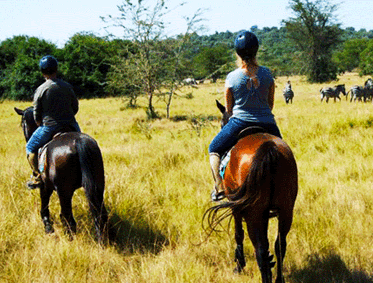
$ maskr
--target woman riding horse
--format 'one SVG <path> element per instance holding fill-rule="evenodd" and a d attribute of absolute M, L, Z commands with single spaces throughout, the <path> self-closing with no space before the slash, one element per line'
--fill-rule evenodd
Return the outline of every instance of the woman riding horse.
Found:
<path fill-rule="evenodd" d="M 225 97 L 227 113 L 230 117 L 229 121 L 212 141 L 209 147 L 210 163 L 215 184 L 211 197 L 213 201 L 218 201 L 224 198 L 222 182 L 219 172 L 219 168 L 222 155 L 236 143 L 238 139 L 237 137 L 241 130 L 251 126 L 258 126 L 264 128 L 268 133 L 282 138 L 274 118 L 272 111 L 274 104 L 274 95 L 275 87 L 274 80 L 268 68 L 257 65 L 256 56 L 259 46 L 258 38 L 252 33 L 248 31 L 241 31 L 238 35 L 234 42 L 235 48 L 239 61 L 239 68 L 228 74 L 225 84 Z"/>
<path fill-rule="evenodd" d="M 26 148 L 27 158 L 30 164 L 33 174 L 31 180 L 27 182 L 27 187 L 31 189 L 41 188 L 42 182 L 38 168 L 38 149 L 45 145 L 55 134 L 63 128 L 72 127 L 75 131 L 80 132 L 79 126 L 75 119 L 75 116 L 79 109 L 78 102 L 72 87 L 69 83 L 57 78 L 58 62 L 53 56 L 47 55 L 40 60 L 39 65 L 42 74 L 45 79 L 44 83 L 38 87 L 35 93 L 33 102 L 34 108 L 33 113 L 34 119 L 38 127 L 26 144 Z"/>

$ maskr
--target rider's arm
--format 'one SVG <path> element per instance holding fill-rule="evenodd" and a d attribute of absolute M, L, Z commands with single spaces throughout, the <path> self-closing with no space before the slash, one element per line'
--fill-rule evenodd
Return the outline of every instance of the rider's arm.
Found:
<path fill-rule="evenodd" d="M 232 90 L 230 89 L 232 88 L 226 88 L 225 95 L 226 104 L 225 102 L 226 107 L 226 111 L 229 115 L 230 117 L 233 113 L 234 99 Z"/>
<path fill-rule="evenodd" d="M 271 110 L 273 109 L 274 105 L 274 100 L 275 88 L 275 84 L 273 80 L 269 88 L 268 99 L 268 103 Z"/>
<path fill-rule="evenodd" d="M 37 125 L 40 126 L 42 123 L 42 107 L 40 99 L 41 94 L 41 90 L 42 89 L 38 88 L 35 93 L 34 98 L 33 105 L 34 109 L 33 111 L 34 119 Z"/>
<path fill-rule="evenodd" d="M 79 103 L 77 98 L 73 90 L 71 88 L 72 94 L 72 105 L 71 105 L 74 115 L 77 114 L 77 113 L 79 109 Z"/>

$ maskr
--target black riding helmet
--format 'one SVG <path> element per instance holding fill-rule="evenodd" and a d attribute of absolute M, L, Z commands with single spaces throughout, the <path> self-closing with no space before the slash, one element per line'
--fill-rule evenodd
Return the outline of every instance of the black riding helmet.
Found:
<path fill-rule="evenodd" d="M 49 75 L 54 73 L 57 72 L 57 68 L 58 64 L 57 60 L 52 56 L 50 55 L 46 55 L 40 60 L 39 65 L 40 69 L 43 74 L 49 74 Z"/>
<path fill-rule="evenodd" d="M 259 42 L 255 34 L 245 30 L 239 32 L 234 42 L 235 49 L 237 54 L 243 59 L 250 59 L 255 57 L 257 53 L 259 46 Z"/>

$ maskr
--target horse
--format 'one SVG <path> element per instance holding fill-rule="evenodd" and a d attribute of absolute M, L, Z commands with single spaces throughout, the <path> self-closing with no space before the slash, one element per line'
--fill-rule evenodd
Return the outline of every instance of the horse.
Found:
<path fill-rule="evenodd" d="M 234 272 L 241 273 L 246 264 L 243 247 L 244 233 L 242 222 L 245 220 L 249 237 L 255 249 L 256 260 L 260 270 L 263 283 L 273 282 L 271 269 L 276 265 L 272 262 L 273 256 L 269 254 L 268 228 L 269 219 L 276 216 L 278 220 L 278 232 L 275 244 L 275 252 L 277 260 L 277 283 L 284 282 L 284 278 L 282 272 L 287 243 L 286 238 L 290 230 L 293 219 L 293 212 L 298 190 L 298 175 L 296 161 L 290 148 L 282 139 L 264 132 L 253 131 L 255 132 L 240 139 L 231 151 L 231 156 L 226 168 L 223 181 L 224 193 L 228 200 L 210 208 L 203 214 L 203 222 L 207 219 L 209 229 L 213 232 L 222 220 L 228 217 L 233 217 L 235 225 L 235 239 L 236 243 L 235 256 L 236 265 Z M 228 121 L 228 116 L 223 105 L 217 101 L 217 106 L 223 114 L 222 126 Z M 217 213 L 225 211 L 221 214 Z"/>
<path fill-rule="evenodd" d="M 334 102 L 336 102 L 337 97 L 340 100 L 339 94 L 342 92 L 343 96 L 347 96 L 347 94 L 345 90 L 345 85 L 343 84 L 340 85 L 338 85 L 332 88 L 333 87 L 325 87 L 321 89 L 320 88 L 321 97 L 321 101 L 322 103 L 324 96 L 326 99 L 327 104 L 329 99 L 330 98 L 334 98 Z M 347 100 L 347 97 L 346 98 Z"/>
<path fill-rule="evenodd" d="M 289 80 L 285 87 L 283 91 L 283 95 L 285 99 L 286 104 L 287 104 L 290 102 L 291 104 L 294 96 L 294 92 L 292 90 L 291 85 Z"/>
<path fill-rule="evenodd" d="M 45 159 L 42 160 L 39 154 L 39 167 L 43 166 L 45 168 L 40 172 L 43 181 L 43 185 L 40 189 L 41 207 L 40 213 L 46 234 L 54 233 L 53 223 L 50 218 L 49 203 L 53 191 L 57 192 L 60 202 L 61 211 L 60 218 L 67 233 L 71 236 L 76 233 L 76 222 L 73 216 L 72 209 L 72 198 L 75 190 L 83 186 L 90 210 L 93 216 L 97 239 L 99 243 L 105 243 L 107 236 L 107 226 L 108 216 L 103 202 L 104 194 L 105 181 L 103 160 L 100 149 L 97 143 L 93 138 L 86 134 L 77 132 L 65 132 L 54 136 L 52 140 L 42 149 L 42 155 L 45 151 Z M 32 134 L 37 128 L 33 115 L 33 107 L 29 107 L 24 110 L 14 108 L 17 114 L 22 115 L 21 124 L 26 142 L 29 140 Z"/>

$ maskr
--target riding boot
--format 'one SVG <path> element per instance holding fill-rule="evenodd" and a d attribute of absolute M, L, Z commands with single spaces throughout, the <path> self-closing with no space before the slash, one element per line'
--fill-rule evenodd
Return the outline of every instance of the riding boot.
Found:
<path fill-rule="evenodd" d="M 223 187 L 222 179 L 219 172 L 220 163 L 221 159 L 219 155 L 216 153 L 210 153 L 210 157 L 209 159 L 213 177 L 215 182 L 214 188 L 211 193 L 211 200 L 214 201 L 219 201 L 226 197 L 225 196 L 225 195 Z"/>
<path fill-rule="evenodd" d="M 26 185 L 30 189 L 42 188 L 43 183 L 41 177 L 40 173 L 38 169 L 38 154 L 36 153 L 30 153 L 27 155 L 27 159 L 30 165 L 33 172 L 31 178 L 32 179 L 28 181 Z"/>

